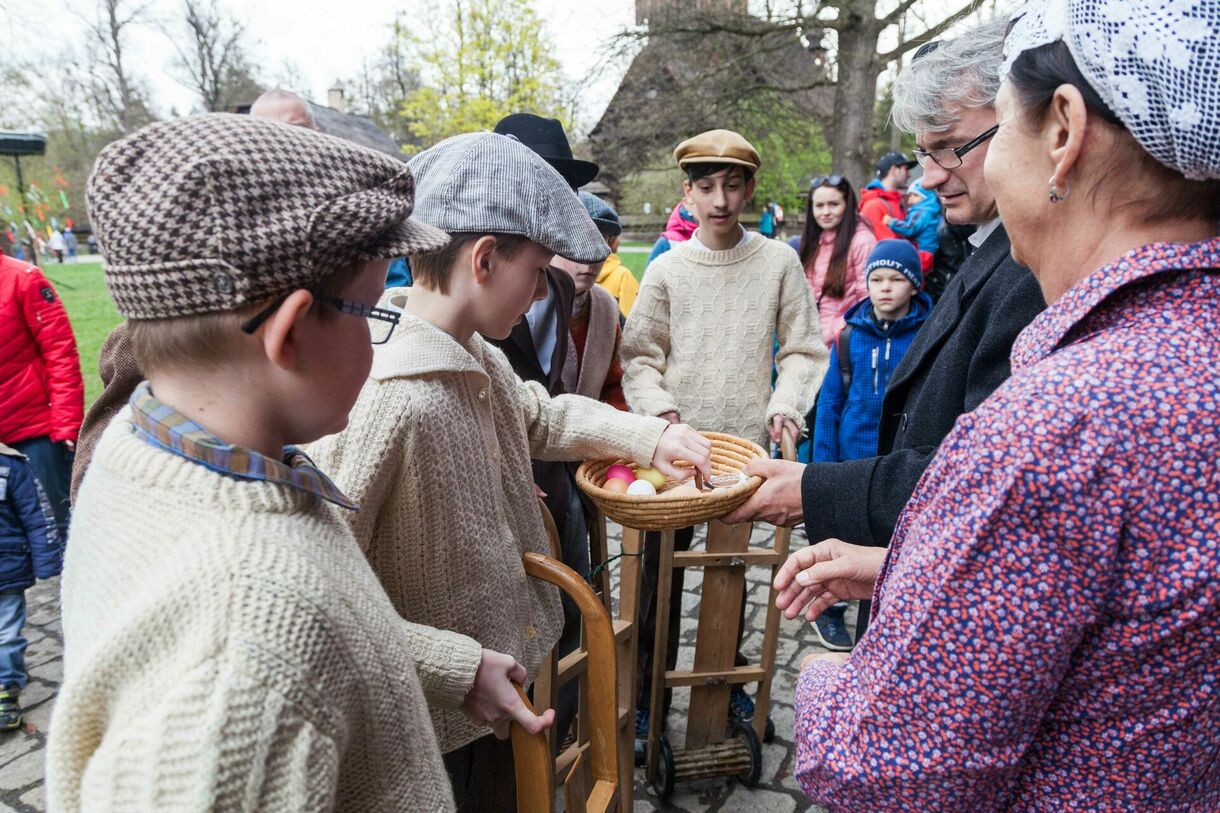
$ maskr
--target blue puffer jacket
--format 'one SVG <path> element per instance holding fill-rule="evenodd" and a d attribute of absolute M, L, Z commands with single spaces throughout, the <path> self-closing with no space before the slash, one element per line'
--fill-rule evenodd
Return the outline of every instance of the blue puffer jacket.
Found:
<path fill-rule="evenodd" d="M 907 193 L 915 192 L 923 196 L 921 200 L 911 206 L 905 219 L 891 221 L 889 226 L 896 234 L 912 239 L 920 250 L 935 254 L 939 246 L 938 230 L 942 219 L 942 208 L 937 195 L 924 188 L 919 181 L 913 181 L 908 188 Z"/>
<path fill-rule="evenodd" d="M 23 456 L 0 443 L 0 591 L 28 588 L 34 584 L 35 578 L 44 579 L 58 575 L 62 571 L 63 544 L 56 527 L 50 506 L 35 478 L 33 470 Z"/>
<path fill-rule="evenodd" d="M 846 336 L 842 335 L 832 348 L 828 371 L 818 398 L 813 439 L 813 462 L 837 462 L 877 455 L 878 433 L 886 384 L 932 309 L 931 297 L 920 292 L 913 299 L 907 315 L 885 327 L 876 320 L 870 300 L 866 299 L 853 306 L 844 317 L 853 330 Z M 838 353 L 840 347 L 850 353 L 851 378 L 849 387 L 845 388 Z"/>

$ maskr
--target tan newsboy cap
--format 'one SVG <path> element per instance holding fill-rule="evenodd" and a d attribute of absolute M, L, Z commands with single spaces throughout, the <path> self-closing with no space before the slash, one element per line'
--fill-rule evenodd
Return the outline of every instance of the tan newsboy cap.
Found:
<path fill-rule="evenodd" d="M 449 241 L 443 232 L 408 218 L 413 209 L 415 184 L 406 162 L 313 130 L 253 116 L 215 113 L 155 123 L 107 146 L 99 155 L 86 188 L 87 208 L 102 251 L 105 280 L 120 314 L 131 319 L 164 318 L 233 310 L 298 288 L 310 288 L 327 275 L 358 262 L 398 257 L 439 248 Z"/>
<path fill-rule="evenodd" d="M 733 131 L 720 129 L 705 132 L 683 141 L 674 151 L 674 157 L 679 167 L 695 163 L 726 163 L 747 167 L 756 172 L 761 164 L 760 156 L 753 146 L 741 135 Z"/>

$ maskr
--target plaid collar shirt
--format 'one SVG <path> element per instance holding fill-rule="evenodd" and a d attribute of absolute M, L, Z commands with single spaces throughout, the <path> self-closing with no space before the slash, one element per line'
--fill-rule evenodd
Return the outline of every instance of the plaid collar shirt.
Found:
<path fill-rule="evenodd" d="M 282 460 L 277 461 L 252 450 L 226 443 L 201 426 L 154 397 L 147 381 L 137 387 L 130 400 L 131 418 L 138 436 L 153 446 L 183 457 L 221 474 L 240 479 L 278 483 L 310 493 L 344 508 L 354 510 L 359 507 L 351 500 L 298 448 L 291 446 L 285 447 Z"/>

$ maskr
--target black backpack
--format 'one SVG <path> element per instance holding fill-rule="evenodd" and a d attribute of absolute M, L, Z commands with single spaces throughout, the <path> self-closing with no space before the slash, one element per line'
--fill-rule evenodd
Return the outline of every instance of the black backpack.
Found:
<path fill-rule="evenodd" d="M 835 339 L 835 348 L 838 359 L 838 365 L 845 391 L 849 389 L 852 378 L 852 362 L 850 352 L 850 341 L 852 330 L 852 324 L 845 324 Z"/>

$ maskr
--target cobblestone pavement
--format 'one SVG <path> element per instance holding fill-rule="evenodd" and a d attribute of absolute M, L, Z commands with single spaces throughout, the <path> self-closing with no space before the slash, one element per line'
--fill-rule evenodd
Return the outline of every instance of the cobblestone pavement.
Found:
<path fill-rule="evenodd" d="M 763 745 L 763 772 L 758 788 L 748 789 L 732 779 L 722 778 L 678 784 L 667 804 L 661 803 L 649 788 L 642 769 L 636 770 L 635 811 L 651 810 L 780 813 L 810 809 L 793 778 L 792 701 L 801 659 L 810 652 L 821 650 L 809 626 L 799 621 L 782 621 L 771 714 L 777 728 L 774 742 Z M 43 783 L 46 738 L 55 694 L 62 677 L 62 635 L 59 618 L 59 579 L 40 583 L 27 592 L 27 665 L 31 679 L 21 698 L 26 714 L 24 729 L 0 734 L 0 809 L 30 813 L 46 810 Z M 747 634 L 743 642 L 743 653 L 755 663 L 760 655 L 770 569 L 754 567 L 748 570 Z M 688 669 L 693 665 L 695 633 L 702 573 L 697 569 L 688 571 L 678 669 Z M 683 741 L 689 691 L 676 689 L 667 734 L 675 745 Z M 773 529 L 759 524 L 754 531 L 752 547 L 766 547 L 773 544 Z M 619 552 L 620 529 L 610 526 L 610 553 Z M 792 535 L 793 550 L 807 543 L 799 528 Z M 696 537 L 694 549 L 702 548 L 702 531 Z"/>

